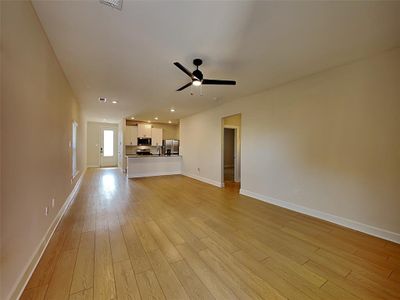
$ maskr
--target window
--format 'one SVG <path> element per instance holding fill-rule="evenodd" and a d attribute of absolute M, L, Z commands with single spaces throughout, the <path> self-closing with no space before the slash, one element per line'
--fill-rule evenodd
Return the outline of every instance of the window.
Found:
<path fill-rule="evenodd" d="M 113 142 L 114 136 L 114 130 L 104 130 L 104 157 L 110 157 L 114 156 L 114 140 Z"/>
<path fill-rule="evenodd" d="M 77 167 L 77 130 L 78 124 L 75 122 L 73 122 L 72 125 L 72 139 L 71 143 L 72 159 L 72 177 L 74 177 L 76 176 L 78 172 Z"/>

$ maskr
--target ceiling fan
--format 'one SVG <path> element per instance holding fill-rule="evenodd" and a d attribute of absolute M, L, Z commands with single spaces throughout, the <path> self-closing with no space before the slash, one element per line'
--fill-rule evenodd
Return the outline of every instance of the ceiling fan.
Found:
<path fill-rule="evenodd" d="M 192 81 L 177 89 L 177 91 L 181 91 L 191 85 L 195 86 L 208 85 L 236 85 L 236 81 L 230 80 L 203 79 L 203 73 L 197 68 L 202 64 L 202 60 L 198 58 L 197 58 L 193 60 L 193 63 L 196 67 L 196 71 L 195 69 L 192 73 L 181 64 L 178 62 L 174 62 L 175 67 L 176 66 L 191 78 Z"/>

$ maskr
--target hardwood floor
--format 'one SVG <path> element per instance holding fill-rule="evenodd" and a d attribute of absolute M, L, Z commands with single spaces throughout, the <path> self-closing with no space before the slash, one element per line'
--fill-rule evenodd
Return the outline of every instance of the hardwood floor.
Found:
<path fill-rule="evenodd" d="M 240 195 L 233 189 L 221 189 L 181 176 L 158 177 L 129 180 L 118 169 L 89 169 L 85 176 L 80 192 L 57 229 L 23 294 L 22 299 L 282 299 L 400 299 L 400 245 L 369 236 L 271 205 Z"/>

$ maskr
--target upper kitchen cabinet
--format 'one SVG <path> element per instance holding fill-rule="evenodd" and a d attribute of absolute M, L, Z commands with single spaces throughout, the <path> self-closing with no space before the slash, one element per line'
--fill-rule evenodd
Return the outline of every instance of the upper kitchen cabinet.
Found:
<path fill-rule="evenodd" d="M 137 146 L 138 130 L 138 126 L 126 126 L 125 133 L 125 145 Z"/>
<path fill-rule="evenodd" d="M 152 142 L 152 146 L 160 146 L 162 145 L 163 135 L 163 129 L 161 128 L 152 128 L 151 131 Z"/>
<path fill-rule="evenodd" d="M 152 134 L 152 125 L 150 124 L 138 124 L 137 129 L 138 127 L 137 137 L 140 138 L 151 138 Z"/>

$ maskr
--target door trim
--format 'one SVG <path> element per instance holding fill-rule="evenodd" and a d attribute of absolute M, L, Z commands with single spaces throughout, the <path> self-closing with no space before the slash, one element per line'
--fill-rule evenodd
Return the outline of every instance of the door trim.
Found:
<path fill-rule="evenodd" d="M 223 140 L 224 141 L 224 131 L 225 128 L 230 129 L 234 129 L 234 181 L 236 182 L 240 182 L 240 158 L 241 154 L 240 143 L 241 145 L 240 136 L 240 126 L 230 125 L 223 125 L 223 137 L 222 142 Z M 222 148 L 222 183 L 223 185 L 225 180 L 224 175 L 224 142 L 223 143 Z"/>

